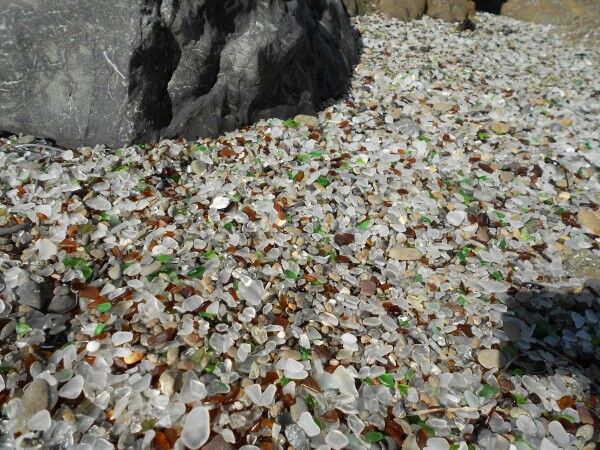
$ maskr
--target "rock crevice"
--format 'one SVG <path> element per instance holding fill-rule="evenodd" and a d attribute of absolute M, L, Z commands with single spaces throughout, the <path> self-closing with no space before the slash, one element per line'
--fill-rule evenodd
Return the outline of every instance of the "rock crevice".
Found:
<path fill-rule="evenodd" d="M 128 90 L 128 101 L 134 127 L 134 141 L 154 140 L 159 137 L 157 131 L 169 124 L 172 118 L 172 104 L 168 89 L 168 84 L 179 63 L 181 51 L 173 33 L 163 20 L 160 12 L 161 0 L 144 0 L 141 7 L 140 24 L 140 42 L 132 53 L 129 63 Z"/>

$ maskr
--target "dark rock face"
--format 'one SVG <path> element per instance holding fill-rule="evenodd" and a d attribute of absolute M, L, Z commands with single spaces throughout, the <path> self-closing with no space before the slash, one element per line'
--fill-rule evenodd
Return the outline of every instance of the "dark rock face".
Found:
<path fill-rule="evenodd" d="M 319 102 L 342 94 L 358 57 L 357 43 L 347 15 L 340 0 L 105 0 L 47 0 L 43 2 L 4 0 L 0 19 L 0 92 L 0 129 L 53 138 L 60 144 L 68 146 L 104 144 L 114 147 L 166 137 L 215 135 L 266 117 L 292 117 L 299 113 L 314 113 Z"/>

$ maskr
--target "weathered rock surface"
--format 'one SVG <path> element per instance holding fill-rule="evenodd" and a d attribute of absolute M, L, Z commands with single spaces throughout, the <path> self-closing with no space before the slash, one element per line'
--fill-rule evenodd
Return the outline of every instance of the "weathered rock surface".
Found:
<path fill-rule="evenodd" d="M 474 17 L 475 11 L 475 3 L 470 0 L 454 0 L 450 1 L 446 0 L 428 0 L 427 11 L 427 15 L 433 18 L 438 18 L 450 22 L 461 22 L 468 18 Z"/>
<path fill-rule="evenodd" d="M 59 144 L 70 146 L 104 143 L 112 147 L 182 135 L 189 138 L 218 134 L 268 116 L 288 118 L 300 113 L 313 114 L 320 101 L 342 94 L 358 54 L 354 33 L 340 0 L 206 0 L 202 1 L 182 0 L 113 0 L 105 2 L 90 0 L 51 0 L 40 2 L 5 0 L 3 4 L 3 25 L 0 29 L 0 129 L 54 138 Z"/>
<path fill-rule="evenodd" d="M 372 12 L 376 10 L 375 0 L 343 0 L 343 4 L 344 3 L 349 14 L 353 16 L 356 15 L 360 15 L 367 14 Z"/>
<path fill-rule="evenodd" d="M 439 18 L 451 22 L 461 22 L 473 16 L 475 12 L 475 3 L 470 0 L 343 0 L 350 15 L 367 14 L 374 11 L 379 11 L 385 15 L 406 21 L 418 19 L 426 14 L 434 18 Z"/>
<path fill-rule="evenodd" d="M 421 18 L 426 11 L 427 7 L 427 0 L 379 0 L 378 7 L 381 12 L 391 17 L 406 21 Z"/>
<path fill-rule="evenodd" d="M 590 10 L 590 0 L 508 0 L 501 5 L 501 14 L 522 20 L 548 24 L 555 24 L 572 23 L 573 20 L 586 15 Z"/>
<path fill-rule="evenodd" d="M 587 28 L 596 27 L 600 20 L 600 3 L 596 0 L 343 0 L 350 15 L 358 15 L 367 14 L 378 11 L 388 16 L 407 21 L 417 19 L 425 14 L 431 17 L 445 20 L 451 22 L 461 22 L 467 19 L 472 19 L 476 10 L 509 16 L 517 19 L 547 24 L 562 24 L 574 26 L 581 26 L 578 22 L 584 20 Z"/>

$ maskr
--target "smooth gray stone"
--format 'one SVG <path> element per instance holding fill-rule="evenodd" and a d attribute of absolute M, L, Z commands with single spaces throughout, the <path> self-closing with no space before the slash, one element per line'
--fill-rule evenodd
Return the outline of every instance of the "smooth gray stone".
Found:
<path fill-rule="evenodd" d="M 48 312 L 59 314 L 63 314 L 69 311 L 75 307 L 77 303 L 75 297 L 69 293 L 64 295 L 56 295 L 50 302 L 48 308 Z"/>
<path fill-rule="evenodd" d="M 201 136 L 214 135 L 268 117 L 289 118 L 301 113 L 313 114 L 320 102 L 343 93 L 358 57 L 358 45 L 347 14 L 339 0 L 78 0 L 3 0 L 0 12 L 0 129 L 55 139 L 58 144 L 68 146 L 104 144 L 114 148 L 128 144 L 155 141 L 162 137 L 184 137 L 195 139 Z"/>
<path fill-rule="evenodd" d="M 37 283 L 31 280 L 27 280 L 16 289 L 17 300 L 20 305 L 26 305 L 39 310 L 43 310 L 52 297 L 52 288 L 45 283 Z"/>

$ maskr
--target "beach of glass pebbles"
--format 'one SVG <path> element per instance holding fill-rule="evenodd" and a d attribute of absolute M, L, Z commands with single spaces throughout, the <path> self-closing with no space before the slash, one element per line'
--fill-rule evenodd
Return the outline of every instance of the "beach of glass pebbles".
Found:
<path fill-rule="evenodd" d="M 353 20 L 362 40 L 362 55 L 346 98 L 330 102 L 315 116 L 268 120 L 214 139 L 174 140 L 119 149 L 83 148 L 59 151 L 30 136 L 0 138 L 0 448 L 100 450 L 118 449 L 392 449 L 465 450 L 594 449 L 599 437 L 600 329 L 600 79 L 597 53 L 564 40 L 554 28 L 479 13 L 476 31 L 458 31 L 456 26 L 427 18 L 409 23 L 368 15 Z"/>

